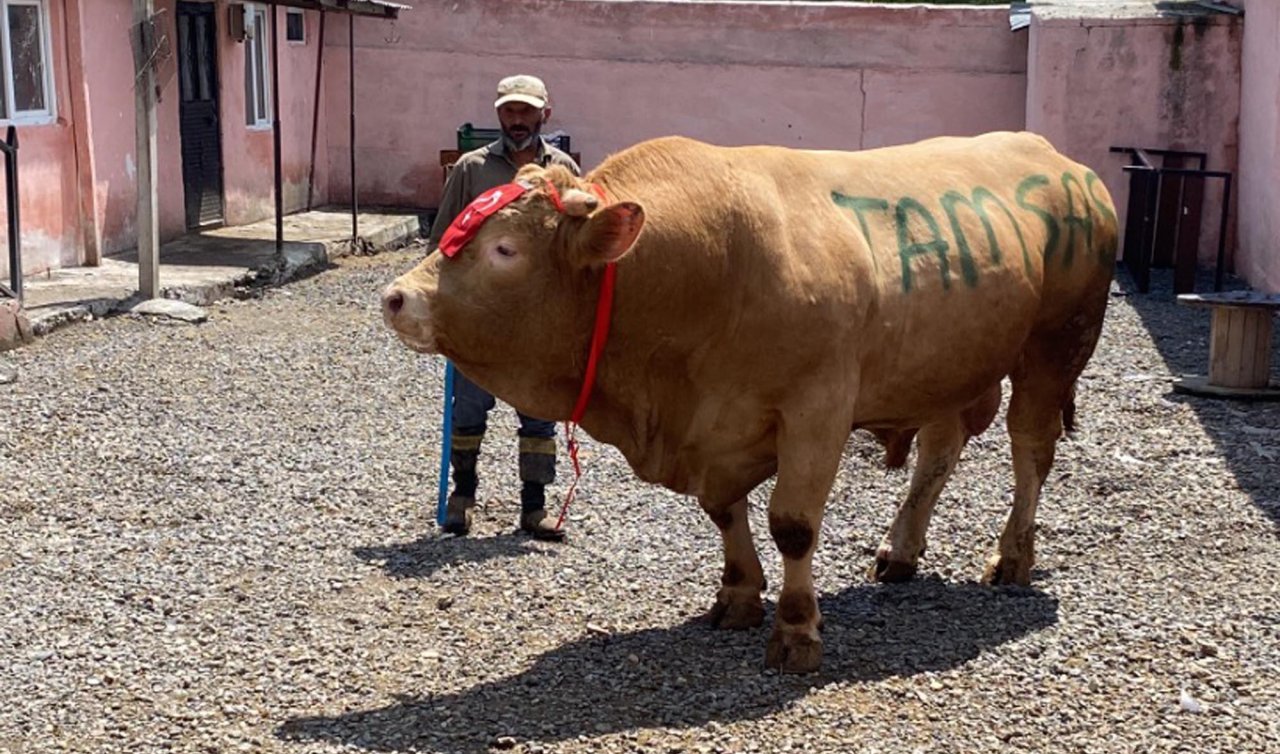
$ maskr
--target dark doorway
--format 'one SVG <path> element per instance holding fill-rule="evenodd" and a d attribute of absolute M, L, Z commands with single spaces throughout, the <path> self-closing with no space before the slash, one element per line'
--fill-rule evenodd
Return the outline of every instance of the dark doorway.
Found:
<path fill-rule="evenodd" d="M 189 228 L 220 224 L 223 220 L 223 174 L 220 139 L 216 42 L 215 3 L 178 2 L 176 15 L 178 34 L 178 65 L 180 84 L 180 127 L 186 221 Z"/>

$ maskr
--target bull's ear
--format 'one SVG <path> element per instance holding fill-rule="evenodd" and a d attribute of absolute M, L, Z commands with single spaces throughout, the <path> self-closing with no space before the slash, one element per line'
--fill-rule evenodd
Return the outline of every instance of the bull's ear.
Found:
<path fill-rule="evenodd" d="M 584 263 L 591 266 L 615 262 L 626 254 L 633 246 L 644 225 L 645 217 L 643 207 L 633 202 L 622 202 L 605 207 L 592 215 L 580 231 L 580 241 L 581 258 Z"/>

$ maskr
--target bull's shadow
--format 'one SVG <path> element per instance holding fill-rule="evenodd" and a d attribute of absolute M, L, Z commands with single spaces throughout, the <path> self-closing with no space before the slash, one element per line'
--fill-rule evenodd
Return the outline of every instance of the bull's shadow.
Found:
<path fill-rule="evenodd" d="M 1179 393 L 1170 386 L 1165 396 L 1166 400 L 1191 406 L 1204 429 L 1211 438 L 1235 480 L 1257 506 L 1280 528 L 1280 475 L 1275 473 L 1275 455 L 1280 452 L 1280 402 L 1255 402 L 1231 400 Z M 1172 270 L 1151 269 L 1150 293 L 1139 293 L 1128 273 L 1121 266 L 1115 285 L 1141 318 L 1169 372 L 1175 375 L 1204 375 L 1208 367 L 1211 314 L 1205 309 L 1179 305 L 1173 292 Z M 1196 273 L 1195 292 L 1213 291 L 1213 277 L 1207 270 Z M 1224 290 L 1247 290 L 1247 284 L 1229 275 L 1225 280 Z M 1270 353 L 1280 356 L 1280 326 L 1274 329 Z M 1275 358 L 1272 367 L 1272 381 L 1280 379 L 1280 358 Z"/>
<path fill-rule="evenodd" d="M 864 682 L 954 668 L 993 648 L 1057 623 L 1057 599 L 1035 589 L 993 589 L 975 584 L 953 584 L 934 579 L 894 587 L 857 586 L 819 600 L 826 618 L 824 667 L 818 675 L 784 676 L 762 670 L 763 652 L 771 615 L 762 629 L 738 632 L 715 632 L 696 619 L 677 626 L 580 639 L 543 655 L 526 672 L 455 693 L 424 697 L 408 688 L 392 706 L 334 716 L 293 719 L 281 726 L 276 734 L 285 740 L 318 740 L 378 751 L 486 752 L 495 743 L 567 741 L 578 737 L 661 727 L 692 728 L 709 723 L 763 718 L 804 697 L 812 687 L 834 682 Z"/>
<path fill-rule="evenodd" d="M 495 536 L 461 537 L 432 534 L 423 536 L 411 542 L 353 548 L 353 553 L 363 561 L 381 564 L 389 577 L 410 579 L 425 578 L 444 568 L 461 563 L 482 563 L 487 561 L 531 555 L 554 556 L 558 555 L 554 548 L 539 548 L 529 536 L 516 533 Z"/>

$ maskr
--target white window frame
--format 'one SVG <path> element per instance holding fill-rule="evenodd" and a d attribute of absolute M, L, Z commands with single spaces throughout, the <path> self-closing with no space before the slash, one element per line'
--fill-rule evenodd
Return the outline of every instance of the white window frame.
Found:
<path fill-rule="evenodd" d="M 291 8 L 286 8 L 285 31 L 285 37 L 288 44 L 296 46 L 304 46 L 307 44 L 306 17 L 306 13 L 303 9 Z M 288 38 L 288 25 L 290 16 L 295 16 L 301 18 L 302 30 L 302 38 L 295 40 Z"/>
<path fill-rule="evenodd" d="M 254 48 L 261 48 L 261 71 L 250 72 L 247 83 L 251 82 L 246 91 L 245 106 L 247 127 L 252 130 L 271 128 L 272 122 L 271 70 L 271 40 L 269 40 L 271 27 L 269 14 L 272 10 L 272 6 L 250 3 L 244 5 L 246 37 L 245 42 L 245 65 L 247 70 L 253 66 L 256 58 Z M 257 111 L 258 94 L 262 95 L 263 111 L 261 115 Z"/>
<path fill-rule="evenodd" d="M 6 117 L 0 118 L 0 124 L 33 125 L 47 124 L 56 121 L 56 90 L 53 74 L 49 9 L 47 0 L 0 0 L 0 53 L 4 59 L 4 80 L 0 82 L 2 87 Z M 13 88 L 14 70 L 9 34 L 8 10 L 10 6 L 35 6 L 39 13 L 43 82 L 45 109 L 16 111 Z"/>

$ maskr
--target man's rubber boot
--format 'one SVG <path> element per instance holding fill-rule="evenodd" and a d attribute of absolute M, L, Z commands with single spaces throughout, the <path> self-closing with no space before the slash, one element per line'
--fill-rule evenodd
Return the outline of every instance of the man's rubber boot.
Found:
<path fill-rule="evenodd" d="M 447 501 L 446 516 L 442 529 L 447 533 L 458 535 L 468 535 L 472 524 L 478 480 L 477 467 L 480 445 L 483 435 L 454 435 L 452 438 L 451 459 L 454 481 L 454 491 Z"/>
<path fill-rule="evenodd" d="M 520 529 L 538 540 L 560 542 L 565 540 L 565 531 L 555 528 L 555 520 L 543 507 L 522 512 L 520 523 Z"/>
<path fill-rule="evenodd" d="M 520 529 L 537 539 L 545 541 L 563 541 L 565 533 L 555 527 L 555 521 L 545 511 L 545 486 L 555 481 L 556 463 L 556 446 L 554 438 L 520 437 L 519 470 L 522 483 L 521 496 L 522 513 L 520 520 Z"/>
<path fill-rule="evenodd" d="M 473 519 L 473 510 L 475 506 L 475 498 L 463 496 L 455 493 L 448 498 L 445 521 L 441 529 L 446 533 L 462 536 L 467 535 L 470 531 Z"/>

